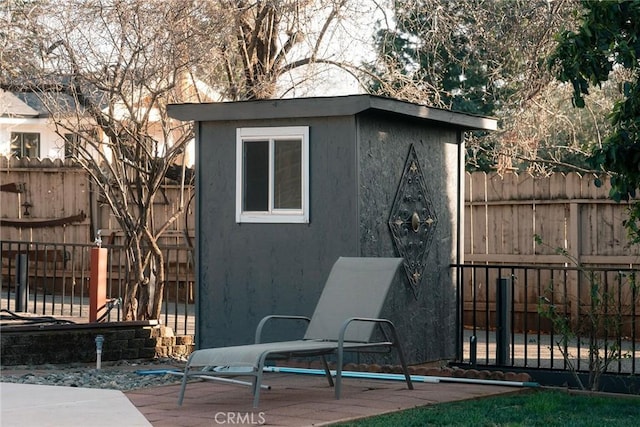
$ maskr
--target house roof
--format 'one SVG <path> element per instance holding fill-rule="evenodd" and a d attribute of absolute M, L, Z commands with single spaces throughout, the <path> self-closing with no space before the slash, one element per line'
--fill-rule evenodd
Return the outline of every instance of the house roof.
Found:
<path fill-rule="evenodd" d="M 303 117 L 324 117 L 354 115 L 367 111 L 377 111 L 400 115 L 461 128 L 465 130 L 497 130 L 497 119 L 430 107 L 399 100 L 371 95 L 349 95 L 347 96 L 301 98 L 194 104 L 172 104 L 167 107 L 168 115 L 179 120 L 210 121 L 266 119 L 296 118 Z"/>
<path fill-rule="evenodd" d="M 79 108 L 73 97 L 65 93 L 58 92 L 54 90 L 42 93 L 38 93 L 32 90 L 28 90 L 8 91 L 0 90 L 0 117 L 37 118 L 50 118 L 52 114 L 45 103 L 55 106 L 56 111 L 63 113 L 71 113 L 79 109 L 82 111 L 82 107 Z M 95 99 L 99 104 L 100 97 L 96 95 Z"/>
<path fill-rule="evenodd" d="M 36 118 L 40 115 L 39 111 L 31 107 L 28 103 L 21 99 L 13 93 L 1 90 L 0 91 L 0 116 L 5 117 L 13 117 Z"/>

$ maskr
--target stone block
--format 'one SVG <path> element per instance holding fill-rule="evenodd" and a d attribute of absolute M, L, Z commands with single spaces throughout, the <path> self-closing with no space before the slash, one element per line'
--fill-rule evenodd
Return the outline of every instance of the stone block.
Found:
<path fill-rule="evenodd" d="M 107 361 L 113 361 L 122 360 L 122 350 L 112 350 L 108 351 L 103 351 L 102 356 L 102 360 Z"/>
<path fill-rule="evenodd" d="M 170 348 L 166 346 L 156 346 L 154 350 L 154 357 L 168 357 L 170 354 Z"/>
<path fill-rule="evenodd" d="M 11 357 L 15 356 L 19 357 L 19 356 L 28 354 L 31 346 L 27 343 L 15 344 L 11 346 L 5 346 L 3 342 L 2 356 L 3 364 L 5 357 Z"/>
<path fill-rule="evenodd" d="M 175 338 L 176 342 L 175 340 L 176 345 L 194 345 L 194 337 L 189 335 L 184 335 L 180 336 L 176 336 Z"/>
<path fill-rule="evenodd" d="M 136 338 L 136 330 L 134 329 L 122 329 L 121 330 L 110 332 L 105 338 L 106 340 L 107 336 L 109 336 L 114 335 L 112 336 L 117 336 L 117 339 L 122 340 L 127 340 Z"/>
<path fill-rule="evenodd" d="M 128 347 L 131 349 L 137 349 L 145 347 L 147 343 L 148 339 L 144 338 L 136 338 L 128 340 Z"/>
<path fill-rule="evenodd" d="M 104 351 L 121 350 L 128 348 L 128 345 L 129 339 L 116 339 L 118 340 L 113 340 L 109 341 L 105 340 L 103 347 Z"/>
<path fill-rule="evenodd" d="M 136 329 L 136 338 L 148 338 L 152 336 L 154 329 L 155 328 L 147 327 L 144 327 Z"/>
<path fill-rule="evenodd" d="M 141 348 L 125 348 L 127 349 L 123 349 L 121 353 L 121 357 L 126 360 L 127 359 L 136 359 L 141 358 L 140 354 Z"/>
<path fill-rule="evenodd" d="M 143 347 L 148 348 L 152 348 L 158 345 L 158 339 L 156 338 L 146 338 L 144 343 Z"/>
<path fill-rule="evenodd" d="M 161 337 L 159 340 L 160 344 L 164 346 L 172 346 L 176 344 L 176 342 L 175 337 Z"/>
<path fill-rule="evenodd" d="M 171 352 L 170 356 L 185 356 L 191 353 L 191 351 L 192 351 L 190 346 L 182 345 L 176 345 L 171 347 Z"/>
<path fill-rule="evenodd" d="M 172 328 L 165 326 L 162 325 L 154 327 L 151 331 L 151 336 L 155 338 L 162 337 L 170 337 L 174 336 L 174 334 Z"/>
<path fill-rule="evenodd" d="M 139 358 L 146 359 L 151 359 L 156 357 L 156 349 L 154 348 L 143 348 L 139 350 Z"/>

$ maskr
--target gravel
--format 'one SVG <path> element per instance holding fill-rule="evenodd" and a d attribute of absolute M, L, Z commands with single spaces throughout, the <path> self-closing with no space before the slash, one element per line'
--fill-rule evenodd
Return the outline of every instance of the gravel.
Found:
<path fill-rule="evenodd" d="M 89 388 L 112 389 L 126 391 L 149 387 L 180 383 L 182 376 L 173 374 L 155 374 L 145 373 L 145 371 L 160 371 L 169 370 L 182 371 L 184 367 L 184 361 L 173 359 L 159 359 L 151 361 L 121 361 L 108 363 L 104 362 L 99 370 L 93 365 L 75 364 L 59 365 L 18 366 L 2 367 L 0 374 L 0 382 Z"/>

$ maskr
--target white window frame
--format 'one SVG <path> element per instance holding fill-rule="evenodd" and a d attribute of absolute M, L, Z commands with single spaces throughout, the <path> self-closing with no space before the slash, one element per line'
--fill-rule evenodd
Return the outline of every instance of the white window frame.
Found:
<path fill-rule="evenodd" d="M 42 140 L 40 132 L 28 132 L 19 131 L 15 132 L 11 132 L 10 137 L 10 149 L 11 155 L 18 158 L 31 157 L 26 153 L 25 140 L 26 135 L 37 135 L 37 152 L 35 158 L 40 158 L 41 154 Z M 19 144 L 19 154 L 12 150 L 12 145 L 16 139 Z"/>
<path fill-rule="evenodd" d="M 309 223 L 309 126 L 292 126 L 290 127 L 271 127 L 237 128 L 236 133 L 236 223 Z M 301 209 L 274 209 L 273 205 L 274 197 L 274 141 L 280 139 L 300 139 L 302 146 L 302 165 L 301 169 L 302 203 Z M 244 142 L 269 140 L 269 207 L 267 211 L 243 211 Z"/>

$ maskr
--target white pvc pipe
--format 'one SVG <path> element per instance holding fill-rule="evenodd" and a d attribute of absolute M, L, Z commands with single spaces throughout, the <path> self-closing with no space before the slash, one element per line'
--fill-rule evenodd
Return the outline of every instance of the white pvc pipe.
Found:
<path fill-rule="evenodd" d="M 434 383 L 449 382 L 475 384 L 508 386 L 519 387 L 537 387 L 540 385 L 535 382 L 525 382 L 497 380 L 449 377 L 426 376 L 416 375 L 410 375 L 411 380 L 415 382 Z M 396 380 L 405 381 L 405 376 L 401 374 L 373 373 L 365 372 L 343 371 L 341 376 L 345 377 L 369 379 Z M 292 368 L 284 367 L 264 367 L 265 372 L 273 372 L 318 375 L 326 375 L 324 370 L 318 369 Z M 331 375 L 335 377 L 336 371 L 330 371 Z"/>
<path fill-rule="evenodd" d="M 494 385 L 506 386 L 521 387 L 539 387 L 539 383 L 535 382 L 524 382 L 514 381 L 500 380 L 478 379 L 469 378 L 451 377 L 437 377 L 442 382 L 467 383 L 473 384 Z"/>
<path fill-rule="evenodd" d="M 377 379 L 386 380 L 393 380 L 406 381 L 404 374 L 379 373 L 375 373 L 351 371 L 342 371 L 342 377 L 349 378 Z M 287 367 L 264 367 L 265 372 L 293 373 L 298 374 L 326 375 L 325 371 L 320 369 L 289 368 Z M 434 383 L 438 383 L 439 379 L 435 377 L 430 377 L 410 375 L 411 380 L 417 382 Z M 335 377 L 336 373 L 336 370 L 330 370 L 331 375 Z"/>

